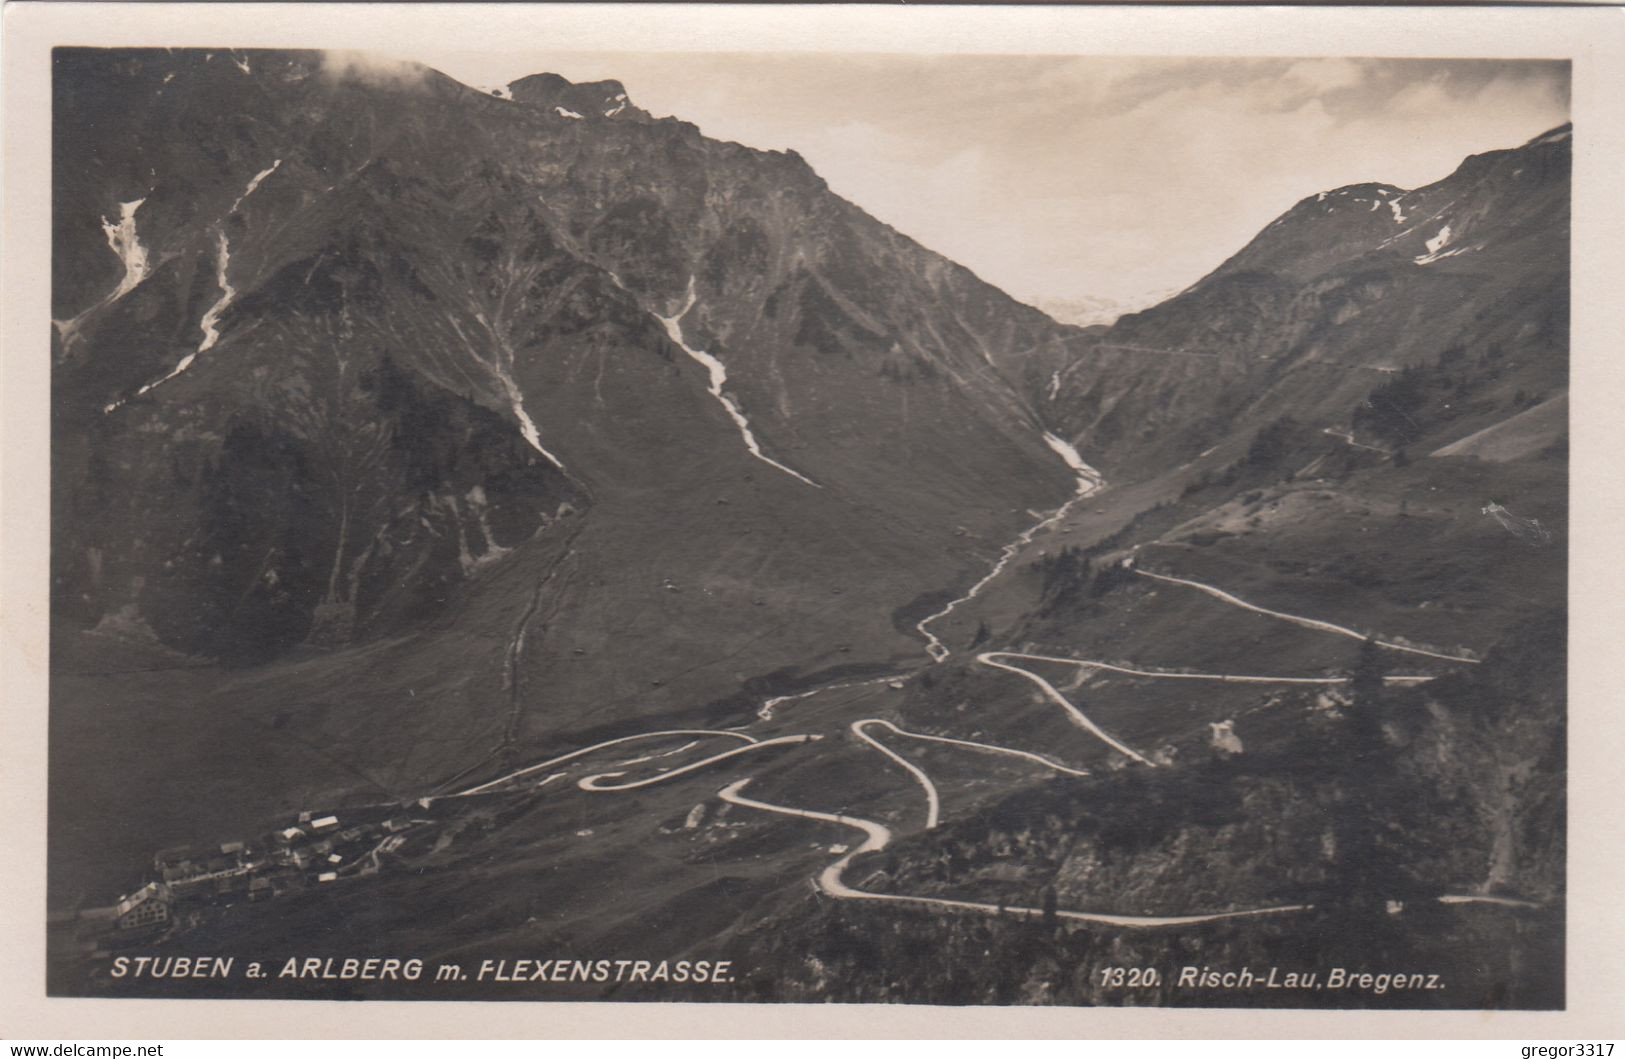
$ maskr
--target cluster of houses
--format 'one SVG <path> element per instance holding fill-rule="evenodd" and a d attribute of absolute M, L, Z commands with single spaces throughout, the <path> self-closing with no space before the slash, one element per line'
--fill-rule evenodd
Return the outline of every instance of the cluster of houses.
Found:
<path fill-rule="evenodd" d="M 297 820 L 252 843 L 233 841 L 214 847 L 179 847 L 158 851 L 153 860 L 153 875 L 145 884 L 121 898 L 114 907 L 112 934 L 131 941 L 160 935 L 205 915 L 210 909 L 243 901 L 261 901 L 379 871 L 379 857 L 398 849 L 406 840 L 405 832 L 432 821 L 398 815 L 383 817 L 376 809 L 345 825 L 336 814 L 301 813 Z"/>

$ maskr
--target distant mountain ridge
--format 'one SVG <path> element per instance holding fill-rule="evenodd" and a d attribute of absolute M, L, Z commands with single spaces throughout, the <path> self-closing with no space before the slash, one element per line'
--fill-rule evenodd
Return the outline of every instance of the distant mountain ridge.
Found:
<path fill-rule="evenodd" d="M 1571 126 L 1563 125 L 1519 147 L 1470 157 L 1446 179 L 1412 191 L 1366 183 L 1318 193 L 1299 202 L 1207 276 L 1165 303 L 1121 317 L 1107 332 L 1081 335 L 1029 362 L 1022 385 L 1106 469 L 1152 469 L 1182 460 L 1224 439 L 1239 413 L 1255 423 L 1287 414 L 1327 425 L 1344 422 L 1387 374 L 1432 361 L 1452 348 L 1477 344 L 1522 350 L 1506 362 L 1518 389 L 1550 395 L 1566 387 Z"/>
<path fill-rule="evenodd" d="M 1168 291 L 1123 302 L 1109 297 L 1087 295 L 1070 298 L 1034 298 L 1030 303 L 1059 322 L 1082 327 L 1109 326 L 1126 313 L 1145 308 L 1163 300 L 1173 292 Z"/>

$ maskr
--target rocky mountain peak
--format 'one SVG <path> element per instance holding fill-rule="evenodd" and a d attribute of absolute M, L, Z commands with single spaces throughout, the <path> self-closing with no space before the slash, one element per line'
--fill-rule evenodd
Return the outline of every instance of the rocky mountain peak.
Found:
<path fill-rule="evenodd" d="M 1349 185 L 1317 193 L 1302 200 L 1293 208 L 1293 213 L 1331 214 L 1343 209 L 1359 207 L 1374 212 L 1389 200 L 1404 195 L 1407 190 L 1391 184 L 1368 182 Z"/>
<path fill-rule="evenodd" d="M 548 72 L 532 75 L 519 79 L 508 86 L 512 101 L 523 105 L 551 111 L 563 118 L 577 120 L 620 119 L 634 118 L 648 120 L 648 113 L 632 105 L 622 83 L 616 80 L 574 83 L 557 74 Z"/>

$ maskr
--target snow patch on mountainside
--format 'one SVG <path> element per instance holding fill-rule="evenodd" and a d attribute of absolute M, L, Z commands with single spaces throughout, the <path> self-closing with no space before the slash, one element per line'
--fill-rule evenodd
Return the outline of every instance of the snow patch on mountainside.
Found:
<path fill-rule="evenodd" d="M 565 465 L 556 456 L 543 446 L 538 428 L 525 409 L 522 391 L 507 367 L 499 363 L 492 363 L 490 368 L 503 388 L 513 414 L 527 443 L 557 467 L 561 472 L 565 471 Z"/>
<path fill-rule="evenodd" d="M 229 277 L 230 253 L 229 241 L 223 226 L 217 226 L 215 230 L 216 254 L 216 282 L 221 294 L 208 308 L 198 324 L 203 336 L 195 350 L 187 354 L 165 375 L 140 387 L 133 396 L 141 396 L 188 370 L 199 355 L 213 348 L 220 339 L 219 319 L 236 298 L 238 291 L 231 285 Z M 282 159 L 275 159 L 272 164 L 252 177 L 241 194 L 236 198 L 227 212 L 228 217 L 281 165 Z M 111 413 L 124 405 L 128 399 L 121 399 L 104 406 L 104 414 Z M 134 239 L 133 208 L 128 211 L 129 238 Z M 146 268 L 146 252 L 139 250 L 140 268 Z M 113 243 L 114 237 L 111 231 L 108 239 Z"/>
<path fill-rule="evenodd" d="M 235 298 L 237 292 L 230 283 L 228 274 L 230 247 L 224 228 L 217 230 L 216 280 L 221 292 L 220 296 L 206 312 L 199 324 L 204 336 L 197 348 L 196 353 L 205 352 L 214 346 L 219 339 L 218 322 L 221 315 Z M 193 356 L 187 356 L 172 374 L 179 374 L 191 361 Z"/>
<path fill-rule="evenodd" d="M 738 428 L 745 445 L 752 456 L 815 488 L 823 488 L 818 483 L 764 454 L 742 409 L 735 400 L 724 391 L 727 380 L 727 369 L 720 360 L 708 352 L 690 347 L 683 338 L 680 321 L 694 306 L 697 297 L 694 277 L 690 277 L 685 304 L 672 316 L 652 313 L 662 324 L 673 343 L 706 368 L 708 377 L 708 390 L 721 405 Z M 617 285 L 621 285 L 618 277 L 610 273 Z"/>
<path fill-rule="evenodd" d="M 149 258 L 147 249 L 140 242 L 135 214 L 145 201 L 144 198 L 120 203 L 120 220 L 116 223 L 104 218 L 101 224 L 110 247 L 119 258 L 125 270 L 116 289 L 108 300 L 117 300 L 142 282 L 149 274 Z"/>
<path fill-rule="evenodd" d="M 220 337 L 217 325 L 219 318 L 238 293 L 230 284 L 228 279 L 229 245 L 223 229 L 217 229 L 216 280 L 222 294 L 206 311 L 199 324 L 204 336 L 196 349 L 188 353 L 165 375 L 141 386 L 133 396 L 140 397 L 183 373 L 193 364 L 199 354 L 211 349 Z M 104 406 L 104 415 L 113 412 L 124 405 L 128 399 L 121 399 Z"/>
<path fill-rule="evenodd" d="M 493 327 L 482 312 L 476 312 L 475 317 L 492 337 L 491 344 L 473 342 L 454 316 L 446 318 L 475 361 L 487 369 L 502 389 L 504 396 L 526 442 L 562 472 L 569 474 L 563 462 L 542 444 L 540 432 L 524 406 L 524 394 L 513 374 L 514 353 L 505 334 Z M 485 355 L 482 350 L 494 348 L 490 356 Z"/>
<path fill-rule="evenodd" d="M 560 116 L 568 119 L 579 120 L 583 119 L 583 115 L 579 113 L 561 106 L 556 106 L 552 109 Z"/>
<path fill-rule="evenodd" d="M 259 172 L 250 180 L 243 193 L 239 195 L 233 203 L 227 214 L 233 213 L 241 206 L 242 202 L 254 193 L 265 179 L 278 169 L 282 163 L 282 159 L 278 158 L 267 168 Z"/>
<path fill-rule="evenodd" d="M 1434 254 L 1421 256 L 1414 259 L 1415 264 L 1424 266 L 1443 259 L 1466 254 L 1475 248 L 1469 247 L 1462 247 L 1445 250 Z"/>
<path fill-rule="evenodd" d="M 1426 265 L 1445 258 L 1455 256 L 1469 252 L 1474 247 L 1451 247 L 1452 231 L 1451 226 L 1446 224 L 1436 235 L 1426 241 L 1425 246 L 1429 252 L 1414 258 L 1416 265 Z"/>
<path fill-rule="evenodd" d="M 145 201 L 145 197 L 120 204 L 120 220 L 116 223 L 104 216 L 99 219 L 110 248 L 119 259 L 124 270 L 115 289 L 71 319 L 53 319 L 64 347 L 69 347 L 77 338 L 81 325 L 91 314 L 123 297 L 147 278 L 151 270 L 148 249 L 141 244 L 135 214 Z"/>
<path fill-rule="evenodd" d="M 221 316 L 234 300 L 238 292 L 229 281 L 230 248 L 228 238 L 223 227 L 216 228 L 216 281 L 221 292 L 220 296 L 206 312 L 199 324 L 204 336 L 197 348 L 196 353 L 206 352 L 216 344 L 220 337 L 217 325 Z M 282 160 L 277 158 L 270 166 L 256 174 L 233 203 L 228 215 L 236 212 L 244 200 L 251 196 L 267 177 L 277 170 Z M 191 364 L 195 354 L 187 356 L 168 377 L 178 374 Z"/>
<path fill-rule="evenodd" d="M 471 576 L 482 568 L 507 555 L 512 549 L 497 545 L 489 523 L 487 498 L 482 486 L 476 483 L 465 496 L 469 514 L 473 515 L 485 541 L 485 550 L 477 555 L 470 549 L 464 521 L 464 513 L 455 496 L 445 496 L 443 503 L 450 512 L 456 529 L 459 553 L 459 564 L 465 576 Z M 436 497 L 432 500 L 438 507 L 442 501 Z"/>

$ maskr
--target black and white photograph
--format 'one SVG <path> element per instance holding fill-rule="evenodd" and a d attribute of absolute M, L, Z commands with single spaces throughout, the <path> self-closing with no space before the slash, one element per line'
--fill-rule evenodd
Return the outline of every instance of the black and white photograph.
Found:
<path fill-rule="evenodd" d="M 59 998 L 906 1005 L 977 1007 L 1563 1011 L 1568 994 L 1571 164 L 1592 130 L 1575 117 L 1572 57 L 1328 54 L 1119 54 L 1078 35 L 1031 52 L 819 50 L 473 47 L 423 39 L 368 48 L 59 43 L 49 54 L 49 318 L 30 325 L 49 352 L 49 542 L 44 994 Z"/>

